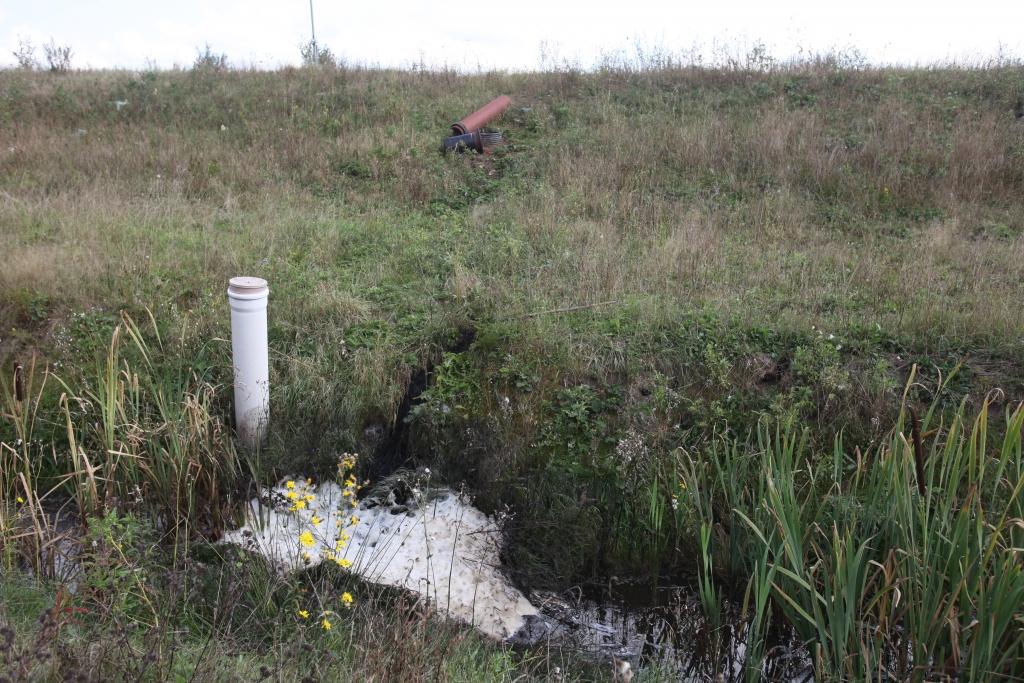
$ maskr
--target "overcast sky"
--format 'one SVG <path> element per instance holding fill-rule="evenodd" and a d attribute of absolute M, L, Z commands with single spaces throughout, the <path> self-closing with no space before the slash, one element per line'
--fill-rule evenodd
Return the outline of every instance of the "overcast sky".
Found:
<path fill-rule="evenodd" d="M 742 55 L 760 40 L 776 57 L 854 47 L 872 63 L 930 63 L 952 59 L 978 61 L 999 56 L 1024 57 L 1024 3 L 1020 0 L 887 0 L 706 0 L 702 2 L 641 0 L 615 2 L 572 0 L 523 0 L 463 3 L 432 0 L 314 0 L 317 39 L 351 63 L 405 67 L 418 63 L 472 70 L 479 68 L 530 69 L 569 62 L 588 68 L 606 54 L 634 58 L 638 50 L 684 53 L 696 50 L 709 62 L 725 54 Z M 10 65 L 20 37 L 39 45 L 50 40 L 73 47 L 75 67 L 190 66 L 202 44 L 227 54 L 232 63 L 270 68 L 299 62 L 298 45 L 310 37 L 308 0 L 178 0 L 157 2 L 118 0 L 0 0 L 0 65 Z"/>

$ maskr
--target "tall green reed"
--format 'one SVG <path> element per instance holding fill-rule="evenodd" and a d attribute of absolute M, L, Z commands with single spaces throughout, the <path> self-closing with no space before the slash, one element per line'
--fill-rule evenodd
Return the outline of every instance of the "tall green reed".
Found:
<path fill-rule="evenodd" d="M 45 368 L 38 379 L 34 367 L 26 374 L 25 391 L 30 397 L 17 400 L 13 386 L 5 377 L 2 385 L 4 432 L 14 436 L 0 442 L 0 486 L 5 502 L 19 496 L 33 503 L 47 493 L 63 489 L 73 500 L 83 521 L 114 508 L 139 510 L 150 514 L 159 528 L 168 533 L 216 535 L 221 528 L 226 496 L 240 468 L 230 429 L 222 418 L 217 403 L 218 387 L 193 371 L 181 372 L 175 358 L 165 363 L 166 352 L 152 315 L 145 330 L 126 314 L 113 330 L 107 352 L 92 378 L 85 374 L 70 384 Z M 62 392 L 55 401 L 45 401 L 42 389 L 51 378 Z M 45 426 L 49 453 L 40 452 L 38 431 Z M 40 464 L 46 459 L 45 477 L 39 476 Z"/>
<path fill-rule="evenodd" d="M 999 440 L 991 437 L 989 402 L 985 400 L 972 418 L 963 404 L 945 414 L 933 404 L 918 424 L 907 410 L 884 441 L 868 452 L 848 451 L 838 436 L 830 452 L 813 452 L 798 426 L 761 424 L 754 441 L 719 440 L 702 458 L 686 455 L 680 495 L 704 534 L 709 523 L 728 539 L 732 567 L 751 576 L 751 586 L 770 585 L 770 602 L 751 612 L 748 634 L 761 639 L 759 619 L 776 609 L 809 647 L 817 680 L 860 680 L 893 677 L 921 682 L 936 676 L 958 676 L 971 680 L 988 680 L 1024 672 L 1024 573 L 1020 563 L 1024 536 L 1024 458 L 1020 455 L 1024 407 L 1008 408 Z M 917 440 L 905 435 L 911 425 L 924 438 Z M 762 645 L 754 641 L 752 654 L 757 657 Z"/>

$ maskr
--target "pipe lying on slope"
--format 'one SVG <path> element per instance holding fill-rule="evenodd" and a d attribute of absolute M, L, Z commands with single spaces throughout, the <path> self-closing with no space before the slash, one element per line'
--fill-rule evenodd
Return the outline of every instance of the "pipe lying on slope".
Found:
<path fill-rule="evenodd" d="M 476 131 L 503 113 L 510 105 L 512 100 L 507 96 L 503 95 L 496 98 L 476 111 L 465 117 L 451 126 L 454 136 L 462 135 Z"/>
<path fill-rule="evenodd" d="M 444 139 L 441 149 L 444 153 L 455 150 L 462 151 L 468 149 L 472 149 L 479 153 L 483 153 L 486 149 L 490 149 L 500 144 L 503 140 L 501 132 L 490 132 L 476 131 L 474 132 L 452 136 Z"/>

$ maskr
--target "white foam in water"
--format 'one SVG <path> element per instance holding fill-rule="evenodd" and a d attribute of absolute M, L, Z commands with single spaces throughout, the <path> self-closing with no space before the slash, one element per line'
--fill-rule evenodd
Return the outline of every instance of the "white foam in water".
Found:
<path fill-rule="evenodd" d="M 309 490 L 315 497 L 308 509 L 289 513 L 286 506 L 269 507 L 254 499 L 248 504 L 246 525 L 225 535 L 224 542 L 236 544 L 261 554 L 283 571 L 293 571 L 324 562 L 323 552 L 333 549 L 340 534 L 347 533 L 351 539 L 338 556 L 352 561 L 349 570 L 370 582 L 407 589 L 426 597 L 437 608 L 497 639 L 508 638 L 524 624 L 525 617 L 538 614 L 538 610 L 512 585 L 500 570 L 499 548 L 500 532 L 495 522 L 455 493 L 444 489 L 415 508 L 366 500 L 354 511 L 345 505 L 341 487 L 331 481 Z M 317 541 L 313 547 L 304 547 L 298 537 L 308 529 Z M 283 498 L 288 492 L 284 487 L 273 488 L 274 498 Z M 311 524 L 314 514 L 320 519 L 317 525 Z M 359 519 L 355 525 L 350 522 L 353 514 Z"/>

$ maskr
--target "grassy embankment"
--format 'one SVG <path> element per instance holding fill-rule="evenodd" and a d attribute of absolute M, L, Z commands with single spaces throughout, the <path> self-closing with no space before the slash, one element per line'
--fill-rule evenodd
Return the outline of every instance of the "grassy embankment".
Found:
<path fill-rule="evenodd" d="M 862 487 L 862 452 L 904 463 L 894 424 L 911 437 L 904 406 L 937 410 L 924 430 L 925 449 L 966 448 L 948 429 L 957 411 L 970 423 L 987 395 L 994 415 L 1014 408 L 1024 395 L 1024 201 L 1024 130 L 1009 111 L 1024 82 L 1019 68 L 851 71 L 824 64 L 763 72 L 689 69 L 474 76 L 346 70 L 36 74 L 0 72 L 0 314 L 3 367 L 37 356 L 36 390 L 49 364 L 32 437 L 19 443 L 12 418 L 3 427 L 5 505 L 23 488 L 17 470 L 40 492 L 61 481 L 88 509 L 157 518 L 180 537 L 213 536 L 249 478 L 267 482 L 287 473 L 324 474 L 343 450 L 372 454 L 393 421 L 411 378 L 430 367 L 429 386 L 408 416 L 412 452 L 442 480 L 465 485 L 486 510 L 510 508 L 508 561 L 526 584 L 556 587 L 605 575 L 687 574 L 701 565 L 705 597 L 765 578 L 758 561 L 791 573 L 769 593 L 778 613 L 820 625 L 812 607 L 834 576 L 799 574 L 809 557 L 840 557 L 867 542 L 863 558 L 887 568 L 887 590 L 901 589 L 925 565 L 887 566 L 886 556 L 921 558 L 912 521 L 948 540 L 926 514 L 934 508 L 994 511 L 1011 504 L 1020 472 L 1019 424 L 1010 430 L 998 472 L 986 478 L 976 461 L 951 482 L 940 465 L 927 465 L 945 492 L 920 494 L 912 476 L 897 496 Z M 225 279 L 243 272 L 270 280 L 273 435 L 258 459 L 236 453 L 223 422 L 230 413 Z M 785 472 L 806 515 L 784 526 L 786 505 L 751 496 L 778 473 L 747 464 L 718 478 L 740 487 L 701 502 L 710 466 L 770 455 L 765 435 L 777 424 L 808 441 Z M 492 158 L 442 157 L 434 151 L 450 120 L 503 91 L 516 103 L 500 123 L 511 143 Z M 1010 515 L 995 525 L 972 513 L 986 550 L 965 584 L 931 587 L 961 619 L 977 613 L 968 585 L 985 588 L 1010 547 L 1021 547 Z M 972 642 L 970 627 L 947 618 L 949 642 L 912 631 L 917 663 Z M 902 536 L 848 511 L 889 499 L 906 502 Z M 820 666 L 841 668 L 857 637 L 836 638 L 824 627 L 807 635 L 830 653 Z M 1010 628 L 987 647 L 1020 657 L 1020 613 L 1011 613 Z M 849 616 L 824 621 L 860 632 L 871 609 L 856 590 Z M 112 362 L 111 337 L 123 310 L 138 322 L 138 341 L 122 328 Z M 5 369 L 6 414 L 21 412 Z M 481 661 L 502 673 L 503 652 L 486 650 Z M 223 635 L 222 622 L 209 616 L 196 632 Z M 475 333 L 465 352 L 447 352 L 468 329 Z M 166 576 L 189 575 L 174 552 Z M 95 492 L 85 471 L 103 463 Z M 833 522 L 852 537 L 837 541 L 826 528 Z M 897 611 L 885 623 L 907 625 L 911 616 Z M 18 516 L 8 508 L 3 529 L 15 530 Z M 700 564 L 702 531 L 711 558 Z M 773 538 L 802 540 L 775 549 Z"/>

